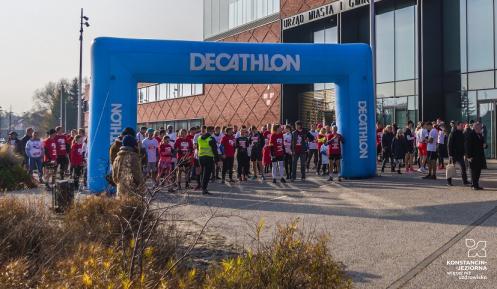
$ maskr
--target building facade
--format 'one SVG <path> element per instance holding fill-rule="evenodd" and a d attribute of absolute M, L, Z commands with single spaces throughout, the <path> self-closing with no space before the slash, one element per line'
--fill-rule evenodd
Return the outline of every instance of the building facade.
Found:
<path fill-rule="evenodd" d="M 204 0 L 204 41 L 308 43 L 370 43 L 372 38 L 374 47 L 377 108 L 377 120 L 384 123 L 396 123 L 403 127 L 408 120 L 432 120 L 439 117 L 446 120 L 459 120 L 468 121 L 480 118 L 486 126 L 486 136 L 489 147 L 486 151 L 488 157 L 496 158 L 497 58 L 497 0 L 376 0 L 374 7 L 374 19 L 371 19 L 370 0 Z M 139 90 L 138 122 L 155 128 L 171 124 L 180 129 L 199 124 L 220 125 L 233 124 L 260 125 L 277 122 L 292 122 L 299 119 L 307 124 L 325 121 L 330 123 L 334 118 L 334 85 L 330 83 L 304 83 L 296 85 L 281 85 L 277 83 L 270 85 L 141 84 Z"/>

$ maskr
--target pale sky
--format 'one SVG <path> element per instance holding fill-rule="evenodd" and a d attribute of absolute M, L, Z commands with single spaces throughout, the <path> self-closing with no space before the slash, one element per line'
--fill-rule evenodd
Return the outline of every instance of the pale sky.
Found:
<path fill-rule="evenodd" d="M 95 37 L 104 36 L 138 38 L 202 40 L 202 6 L 203 0 L 1 0 L 0 5 L 0 106 L 5 110 L 11 105 L 14 112 L 19 113 L 31 109 L 33 92 L 38 88 L 42 88 L 47 82 L 67 78 L 77 77 L 79 66 L 79 23 L 80 9 L 84 7 L 84 14 L 90 18 L 90 28 L 85 28 L 83 54 L 83 77 L 90 75 L 90 45 Z"/>

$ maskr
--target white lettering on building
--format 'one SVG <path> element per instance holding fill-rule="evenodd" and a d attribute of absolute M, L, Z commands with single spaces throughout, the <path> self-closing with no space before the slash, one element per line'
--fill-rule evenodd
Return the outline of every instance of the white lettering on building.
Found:
<path fill-rule="evenodd" d="M 361 159 L 366 158 L 368 158 L 368 128 L 367 123 L 368 119 L 367 112 L 367 102 L 365 101 L 359 101 L 358 104 L 358 119 L 359 123 L 358 127 L 359 139 L 359 149 L 360 157 Z"/>
<path fill-rule="evenodd" d="M 110 143 L 112 144 L 117 137 L 121 134 L 122 130 L 122 104 L 111 104 L 110 125 Z"/>
<path fill-rule="evenodd" d="M 217 54 L 213 53 L 190 53 L 190 71 L 244 71 L 260 71 L 269 72 L 274 71 L 278 72 L 285 71 L 300 71 L 300 55 L 280 54 L 268 55 L 270 54 L 233 54 L 221 53 Z"/>
<path fill-rule="evenodd" d="M 312 9 L 296 15 L 291 16 L 282 20 L 282 29 L 284 30 L 296 27 L 301 25 L 328 17 L 348 10 L 357 8 L 362 6 L 369 5 L 370 0 L 342 0 L 340 1 L 336 1 L 329 4 Z"/>

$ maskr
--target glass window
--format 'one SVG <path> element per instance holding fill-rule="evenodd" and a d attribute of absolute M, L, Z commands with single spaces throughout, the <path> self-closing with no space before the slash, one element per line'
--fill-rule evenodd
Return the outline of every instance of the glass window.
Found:
<path fill-rule="evenodd" d="M 324 42 L 327 43 L 338 43 L 338 33 L 337 26 L 335 26 L 324 30 Z"/>
<path fill-rule="evenodd" d="M 163 100 L 168 99 L 168 93 L 169 91 L 168 84 L 160 84 L 158 90 L 159 88 L 159 100 Z"/>
<path fill-rule="evenodd" d="M 394 81 L 394 50 L 395 46 L 394 41 L 394 11 L 387 11 L 376 15 L 376 81 L 379 83 L 383 82 Z"/>
<path fill-rule="evenodd" d="M 279 12 L 280 4 L 280 0 L 204 0 L 204 39 L 256 20 Z"/>
<path fill-rule="evenodd" d="M 415 40 L 416 36 L 415 31 L 415 6 L 409 6 L 395 11 L 395 81 L 401 80 L 414 79 L 415 77 L 415 57 L 416 53 L 415 48 Z"/>
<path fill-rule="evenodd" d="M 211 33 L 216 34 L 220 32 L 220 0 L 211 0 L 211 10 L 212 14 L 211 15 L 212 21 L 211 26 L 212 24 Z"/>
<path fill-rule="evenodd" d="M 494 34 L 493 29 L 493 25 L 489 25 L 493 22 L 493 0 L 471 0 L 467 7 L 467 20 L 468 66 L 468 71 L 473 71 L 493 69 L 494 65 L 494 55 L 493 38 Z"/>
<path fill-rule="evenodd" d="M 153 86 L 149 86 L 148 89 L 148 101 L 157 101 L 156 88 L 158 86 L 154 85 Z"/>
<path fill-rule="evenodd" d="M 477 96 L 478 94 L 478 100 L 497 100 L 497 90 L 493 89 L 494 90 L 482 90 L 478 91 Z"/>
<path fill-rule="evenodd" d="M 314 32 L 314 43 L 325 43 L 325 34 L 324 30 L 319 30 Z"/>
<path fill-rule="evenodd" d="M 395 86 L 393 82 L 389 82 L 391 83 L 387 83 L 377 84 L 377 86 L 376 93 L 378 98 L 393 97 L 395 94 Z"/>
<path fill-rule="evenodd" d="M 334 26 L 329 28 L 320 30 L 314 32 L 314 36 L 313 41 L 315 43 L 338 43 L 338 33 L 337 26 Z M 318 83 L 314 84 L 314 86 L 315 91 L 327 89 L 333 89 L 335 84 L 331 83 Z"/>
<path fill-rule="evenodd" d="M 476 91 L 462 91 L 461 98 L 461 106 L 462 120 L 469 122 L 471 120 L 475 120 L 477 115 L 477 98 Z"/>
<path fill-rule="evenodd" d="M 415 93 L 415 81 L 413 80 L 409 80 L 405 81 L 399 81 L 395 82 L 395 95 L 398 96 L 403 96 L 414 95 Z"/>
<path fill-rule="evenodd" d="M 485 71 L 487 72 L 482 72 L 468 73 L 468 89 L 472 90 L 477 89 L 485 89 L 494 88 L 494 71 Z"/>
<path fill-rule="evenodd" d="M 211 35 L 213 35 L 211 27 L 212 25 L 212 13 L 211 8 L 212 4 L 212 0 L 204 0 L 203 11 L 203 22 L 204 36 L 205 38 Z"/>
<path fill-rule="evenodd" d="M 192 94 L 192 85 L 190 84 L 183 84 L 182 87 L 182 96 L 191 96 Z"/>

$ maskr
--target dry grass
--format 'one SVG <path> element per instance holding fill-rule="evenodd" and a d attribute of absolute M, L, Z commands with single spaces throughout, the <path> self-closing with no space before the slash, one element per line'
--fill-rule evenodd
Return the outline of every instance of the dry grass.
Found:
<path fill-rule="evenodd" d="M 132 228 L 142 211 L 138 200 L 129 199 L 119 200 L 102 197 L 90 197 L 75 206 L 64 216 L 56 220 L 43 204 L 0 198 L 0 288 L 22 289 L 27 288 L 111 288 L 120 289 L 141 288 L 159 288 L 163 289 L 178 288 L 192 289 L 265 288 L 322 288 L 351 289 L 351 282 L 344 273 L 342 264 L 334 261 L 329 252 L 327 237 L 304 234 L 298 227 L 297 221 L 279 227 L 272 240 L 264 243 L 258 239 L 255 250 L 234 258 L 224 260 L 204 271 L 199 271 L 195 268 L 187 268 L 175 261 L 185 252 L 178 252 L 178 247 L 183 247 L 173 224 L 159 226 L 151 232 L 151 237 L 140 257 L 140 272 L 137 277 L 131 279 L 128 270 L 135 243 L 132 230 L 126 231 L 123 220 Z M 152 211 L 149 216 L 145 216 L 145 223 L 156 218 Z M 263 227 L 261 222 L 256 231 L 258 237 Z"/>

